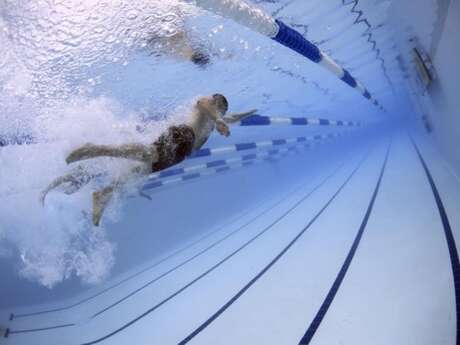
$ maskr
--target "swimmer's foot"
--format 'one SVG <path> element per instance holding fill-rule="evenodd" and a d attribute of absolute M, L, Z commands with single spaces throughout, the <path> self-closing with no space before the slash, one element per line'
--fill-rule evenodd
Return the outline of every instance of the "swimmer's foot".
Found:
<path fill-rule="evenodd" d="M 66 163 L 69 164 L 94 157 L 96 145 L 88 143 L 77 149 L 72 151 L 67 157 L 66 159 Z"/>
<path fill-rule="evenodd" d="M 103 213 L 106 207 L 112 196 L 113 192 L 113 187 L 107 187 L 100 191 L 97 191 L 93 193 L 93 218 L 92 216 L 93 224 L 97 227 L 98 227 L 100 223 Z"/>
<path fill-rule="evenodd" d="M 48 191 L 44 190 L 46 191 L 42 191 L 39 196 L 39 201 L 43 208 L 45 205 L 45 201 Z"/>
<path fill-rule="evenodd" d="M 140 196 L 151 201 L 152 201 L 152 197 L 146 193 L 141 190 L 139 190 L 139 196 Z"/>

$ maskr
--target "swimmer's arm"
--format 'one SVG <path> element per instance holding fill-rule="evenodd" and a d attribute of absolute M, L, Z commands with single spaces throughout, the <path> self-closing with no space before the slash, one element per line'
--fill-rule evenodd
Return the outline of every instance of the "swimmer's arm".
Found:
<path fill-rule="evenodd" d="M 240 113 L 232 113 L 227 115 L 223 118 L 224 120 L 227 124 L 232 124 L 240 121 L 245 118 L 255 114 L 257 111 L 257 109 L 254 109 L 249 111 Z"/>
<path fill-rule="evenodd" d="M 200 113 L 202 114 L 206 114 L 209 118 L 215 122 L 217 131 L 222 135 L 226 136 L 227 138 L 230 134 L 230 131 L 221 113 L 212 108 L 205 103 L 207 102 L 198 101 L 197 103 L 197 107 Z"/>

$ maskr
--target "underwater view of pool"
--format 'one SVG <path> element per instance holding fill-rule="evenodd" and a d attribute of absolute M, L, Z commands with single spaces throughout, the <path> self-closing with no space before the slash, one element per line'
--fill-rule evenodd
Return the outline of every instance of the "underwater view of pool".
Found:
<path fill-rule="evenodd" d="M 460 3 L 456 0 L 43 0 L 0 0 L 0 345 L 172 344 L 229 345 L 346 344 L 459 345 L 460 265 L 457 244 L 460 239 L 459 76 L 456 58 L 460 52 Z"/>

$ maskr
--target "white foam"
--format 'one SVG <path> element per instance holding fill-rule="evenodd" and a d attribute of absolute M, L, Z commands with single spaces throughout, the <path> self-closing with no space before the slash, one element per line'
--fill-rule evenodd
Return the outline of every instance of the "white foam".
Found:
<path fill-rule="evenodd" d="M 101 183 L 105 183 L 130 169 L 134 164 L 124 160 L 100 159 L 83 163 L 86 169 L 108 172 L 104 181 L 94 181 L 77 193 L 68 196 L 58 192 L 50 193 L 43 209 L 38 200 L 40 191 L 55 178 L 70 171 L 64 160 L 71 149 L 88 142 L 100 144 L 117 144 L 129 142 L 151 142 L 168 123 L 144 125 L 139 114 L 109 97 L 95 94 L 93 89 L 101 79 L 101 68 L 114 65 L 123 66 L 129 55 L 142 47 L 142 43 L 152 35 L 170 35 L 179 29 L 185 17 L 191 13 L 191 7 L 176 0 L 93 1 L 34 1 L 20 2 L 7 0 L 2 3 L 0 19 L 0 45 L 3 49 L 0 58 L 0 137 L 28 134 L 39 144 L 29 145 L 13 145 L 0 148 L 0 257 L 7 257 L 17 262 L 21 276 L 51 288 L 66 279 L 77 276 L 82 282 L 95 284 L 108 275 L 115 261 L 115 245 L 107 239 L 104 223 L 119 219 L 121 198 L 116 198 L 105 214 L 103 225 L 95 230 L 91 224 L 91 192 Z"/>

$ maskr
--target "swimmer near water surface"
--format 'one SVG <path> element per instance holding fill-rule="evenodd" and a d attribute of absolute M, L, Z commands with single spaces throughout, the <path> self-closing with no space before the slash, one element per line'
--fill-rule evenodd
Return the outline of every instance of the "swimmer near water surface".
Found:
<path fill-rule="evenodd" d="M 66 162 L 70 164 L 84 160 L 100 157 L 110 157 L 127 159 L 139 162 L 129 172 L 113 181 L 106 187 L 93 192 L 93 208 L 92 221 L 95 226 L 99 226 L 104 210 L 116 191 L 122 191 L 124 185 L 132 180 L 139 180 L 147 176 L 151 173 L 161 171 L 181 162 L 195 151 L 200 149 L 207 141 L 212 132 L 216 129 L 218 133 L 226 137 L 230 135 L 229 125 L 238 122 L 246 117 L 254 114 L 256 110 L 239 113 L 227 114 L 228 104 L 226 97 L 220 94 L 199 98 L 186 120 L 183 124 L 170 126 L 156 141 L 149 145 L 138 143 L 129 143 L 117 146 L 105 145 L 97 145 L 88 143 L 72 151 L 66 158 Z M 70 173 L 54 180 L 41 194 L 40 199 L 44 203 L 47 193 L 56 188 L 66 184 L 64 191 L 67 195 L 74 193 L 96 176 L 85 171 L 83 167 L 79 166 Z M 144 194 L 140 194 L 145 197 L 151 198 Z"/>
<path fill-rule="evenodd" d="M 203 47 L 198 44 L 192 42 L 186 30 L 178 30 L 175 34 L 169 37 L 153 36 L 148 39 L 147 43 L 147 47 L 151 50 L 151 54 L 166 54 L 180 60 L 187 60 L 200 67 L 204 67 L 211 63 L 211 58 L 209 52 Z"/>

